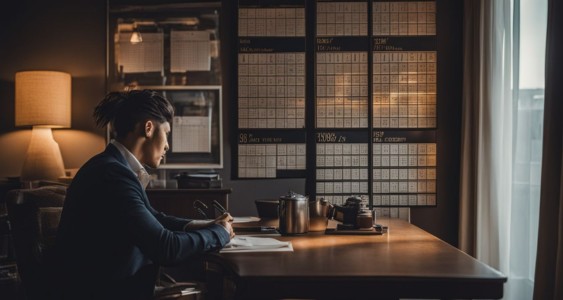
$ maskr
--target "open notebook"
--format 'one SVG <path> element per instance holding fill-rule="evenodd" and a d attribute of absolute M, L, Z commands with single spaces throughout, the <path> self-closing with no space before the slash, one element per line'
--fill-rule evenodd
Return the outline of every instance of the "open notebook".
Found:
<path fill-rule="evenodd" d="M 220 253 L 239 252 L 284 252 L 288 251 L 292 253 L 293 249 L 291 242 L 282 241 L 272 238 L 266 237 L 244 236 L 235 236 L 224 248 L 220 250 Z"/>

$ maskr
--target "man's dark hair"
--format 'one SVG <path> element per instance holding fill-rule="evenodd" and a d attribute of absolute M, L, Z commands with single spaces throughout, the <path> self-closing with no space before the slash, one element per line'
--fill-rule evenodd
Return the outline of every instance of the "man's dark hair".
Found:
<path fill-rule="evenodd" d="M 172 119 L 174 115 L 174 108 L 168 100 L 157 92 L 149 90 L 132 90 L 125 92 L 111 92 L 106 95 L 95 108 L 93 114 L 97 126 L 102 127 L 110 124 L 114 135 L 119 138 L 124 137 L 135 129 L 136 124 L 149 119 L 161 123 L 167 122 L 172 123 Z"/>

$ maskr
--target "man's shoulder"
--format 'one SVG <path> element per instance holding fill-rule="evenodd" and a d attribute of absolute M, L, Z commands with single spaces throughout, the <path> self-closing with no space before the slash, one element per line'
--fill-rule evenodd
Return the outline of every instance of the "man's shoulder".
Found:
<path fill-rule="evenodd" d="M 113 149 L 106 149 L 105 151 L 98 154 L 91 158 L 81 167 L 76 176 L 78 178 L 85 176 L 90 177 L 94 176 L 100 179 L 105 178 L 119 177 L 125 175 L 125 177 L 134 177 L 134 175 L 124 160 L 120 155 L 118 151 L 110 151 Z"/>
<path fill-rule="evenodd" d="M 83 168 L 93 167 L 97 166 L 101 164 L 114 164 L 114 163 L 118 164 L 127 165 L 125 160 L 117 148 L 113 144 L 108 144 L 104 151 L 97 154 L 89 159 L 82 167 Z"/>
<path fill-rule="evenodd" d="M 103 194 L 114 195 L 120 191 L 129 190 L 137 187 L 137 179 L 129 167 L 118 158 L 103 152 L 92 158 L 81 167 L 72 181 L 69 187 L 69 191 L 68 195 L 83 197 L 97 197 Z"/>

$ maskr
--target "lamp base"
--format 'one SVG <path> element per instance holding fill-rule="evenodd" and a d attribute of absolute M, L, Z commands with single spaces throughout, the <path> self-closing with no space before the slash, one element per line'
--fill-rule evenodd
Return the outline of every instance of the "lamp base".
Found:
<path fill-rule="evenodd" d="M 61 153 L 58 145 L 53 138 L 51 128 L 33 126 L 31 138 L 27 154 L 24 162 L 21 174 L 21 180 L 25 181 L 44 180 L 55 180 L 65 175 L 64 166 Z"/>

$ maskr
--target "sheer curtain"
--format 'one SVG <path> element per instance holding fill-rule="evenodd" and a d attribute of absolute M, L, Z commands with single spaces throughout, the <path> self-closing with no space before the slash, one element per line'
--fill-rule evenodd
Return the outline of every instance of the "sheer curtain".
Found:
<path fill-rule="evenodd" d="M 503 270 L 508 264 L 506 256 L 499 255 L 508 247 L 509 236 L 505 234 L 510 223 L 509 213 L 511 192 L 512 126 L 512 108 L 510 87 L 511 81 L 511 52 L 510 9 L 509 0 L 465 0 L 464 57 L 464 82 L 462 136 L 462 171 L 460 225 L 460 245 L 461 249 L 496 268 Z"/>
<path fill-rule="evenodd" d="M 536 67 L 544 64 L 541 39 L 533 44 L 539 51 L 539 56 L 533 56 L 524 45 L 531 41 L 524 41 L 527 23 L 520 18 L 520 4 L 527 5 L 526 1 L 536 5 L 547 0 L 465 0 L 464 28 L 464 75 L 460 209 L 460 248 L 480 260 L 498 269 L 508 277 L 508 282 L 505 286 L 505 299 L 531 299 L 537 230 L 537 223 L 539 191 L 539 163 L 542 157 L 534 154 L 541 153 L 541 116 L 543 109 L 543 85 L 533 88 L 520 89 L 525 75 L 534 74 L 527 63 L 531 60 Z M 545 27 L 543 45 L 545 45 Z M 535 35 L 541 37 L 541 31 Z"/>

